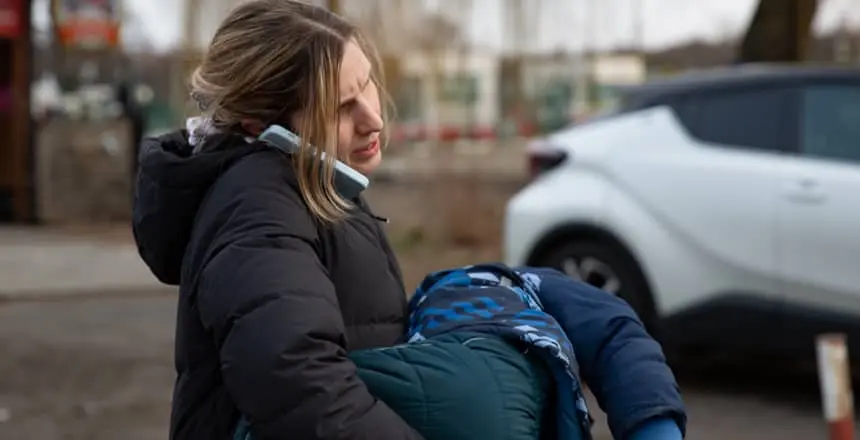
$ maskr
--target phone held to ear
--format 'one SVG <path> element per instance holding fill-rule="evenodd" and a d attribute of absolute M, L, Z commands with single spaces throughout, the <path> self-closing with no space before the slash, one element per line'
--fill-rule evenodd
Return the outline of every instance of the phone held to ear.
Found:
<path fill-rule="evenodd" d="M 334 171 L 334 179 L 335 187 L 341 197 L 351 200 L 359 196 L 369 185 L 369 179 L 365 176 L 339 160 L 335 160 Z M 261 134 L 258 139 L 272 146 L 288 155 L 298 152 L 301 144 L 301 140 L 299 136 L 291 131 L 279 125 L 272 125 Z M 322 155 L 323 160 L 327 157 L 324 151 Z"/>

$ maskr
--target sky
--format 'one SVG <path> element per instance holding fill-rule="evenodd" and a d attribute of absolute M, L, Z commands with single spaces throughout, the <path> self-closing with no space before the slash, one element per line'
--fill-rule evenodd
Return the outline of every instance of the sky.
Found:
<path fill-rule="evenodd" d="M 585 48 L 606 48 L 635 45 L 647 48 L 658 48 L 694 39 L 716 39 L 740 33 L 751 19 L 757 0 L 723 0 L 719 1 L 695 0 L 521 0 L 526 4 L 544 4 L 531 38 L 524 47 L 530 51 L 577 50 Z M 132 46 L 139 46 L 144 41 L 160 52 L 179 45 L 182 38 L 183 9 L 181 0 L 123 0 L 125 9 L 135 18 L 124 30 L 122 39 Z M 503 0 L 474 0 L 475 8 L 469 32 L 470 42 L 486 50 L 500 51 L 510 47 L 510 31 L 505 32 Z M 844 21 L 852 26 L 860 27 L 860 0 L 818 0 L 822 3 L 814 25 L 817 31 L 833 30 Z M 208 40 L 217 25 L 219 10 L 224 10 L 224 0 L 201 0 L 207 7 L 202 13 L 207 23 L 198 38 L 201 44 Z M 38 27 L 47 25 L 47 0 L 36 0 L 34 18 Z M 431 8 L 435 6 L 444 7 L 458 0 L 422 0 Z M 359 5 L 362 0 L 351 0 Z"/>

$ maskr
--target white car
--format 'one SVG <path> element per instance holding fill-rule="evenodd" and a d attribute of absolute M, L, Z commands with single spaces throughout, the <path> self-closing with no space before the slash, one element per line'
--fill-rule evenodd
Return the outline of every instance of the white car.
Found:
<path fill-rule="evenodd" d="M 848 332 L 853 354 L 860 354 L 860 71 L 830 68 L 747 66 L 677 76 L 628 89 L 617 112 L 555 133 L 530 146 L 534 179 L 507 203 L 504 236 L 505 260 L 510 265 L 553 266 L 627 300 L 665 344 L 696 349 L 737 348 L 788 354 L 812 353 L 815 335 L 827 331 Z"/>

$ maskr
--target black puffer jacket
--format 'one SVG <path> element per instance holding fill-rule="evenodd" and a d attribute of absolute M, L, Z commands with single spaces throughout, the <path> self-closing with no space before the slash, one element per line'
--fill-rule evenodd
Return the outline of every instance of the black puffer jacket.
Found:
<path fill-rule="evenodd" d="M 174 440 L 228 440 L 241 413 L 250 420 L 255 440 L 354 439 L 413 439 L 419 436 L 386 406 L 369 394 L 346 355 L 349 350 L 395 344 L 404 331 L 406 306 L 400 271 L 379 223 L 364 205 L 346 221 L 332 228 L 321 227 L 312 219 L 298 192 L 295 176 L 283 155 L 260 144 L 247 144 L 241 139 L 225 136 L 208 141 L 206 152 L 192 155 L 183 131 L 145 141 L 142 147 L 134 213 L 134 232 L 141 255 L 161 282 L 180 285 L 175 358 L 178 375 L 174 393 L 170 438 Z"/>

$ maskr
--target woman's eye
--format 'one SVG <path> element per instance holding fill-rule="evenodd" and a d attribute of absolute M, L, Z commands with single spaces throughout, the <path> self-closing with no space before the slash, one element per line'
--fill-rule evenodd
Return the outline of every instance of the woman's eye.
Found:
<path fill-rule="evenodd" d="M 340 105 L 340 111 L 347 111 L 353 108 L 355 104 L 355 100 L 350 100 L 345 102 Z"/>

